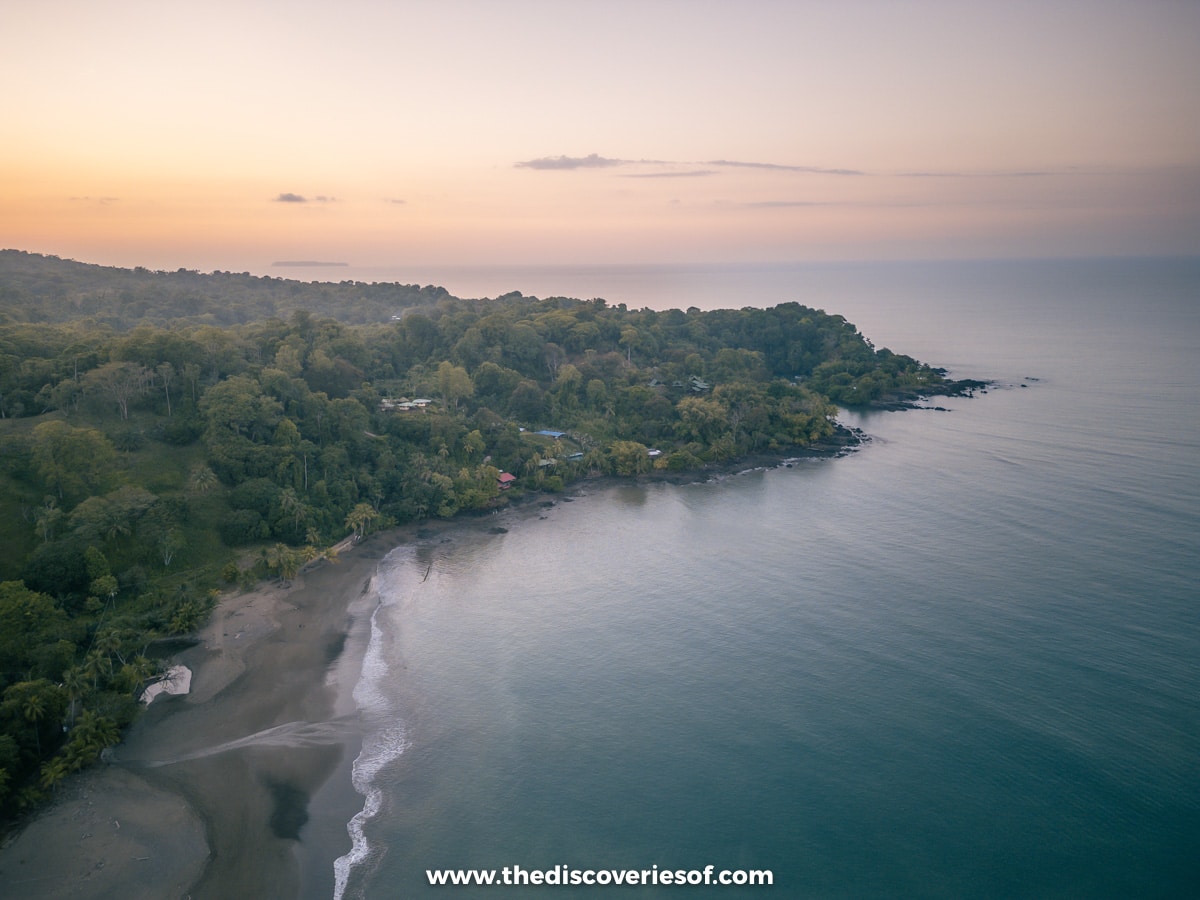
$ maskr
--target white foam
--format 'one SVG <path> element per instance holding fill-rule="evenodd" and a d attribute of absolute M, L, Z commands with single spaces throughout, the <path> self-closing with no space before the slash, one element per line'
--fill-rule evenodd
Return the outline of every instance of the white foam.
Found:
<path fill-rule="evenodd" d="M 364 825 L 378 813 L 382 805 L 383 792 L 375 783 L 376 776 L 388 763 L 397 758 L 407 749 L 408 743 L 402 727 L 396 726 L 372 734 L 364 743 L 363 749 L 353 766 L 353 782 L 355 787 L 365 798 L 364 807 L 348 822 L 347 829 L 352 841 L 350 852 L 334 861 L 335 879 L 334 900 L 341 900 L 351 873 L 356 866 L 379 855 L 371 846 L 364 832 Z"/>
<path fill-rule="evenodd" d="M 377 775 L 391 762 L 405 752 L 409 745 L 404 729 L 383 687 L 390 678 L 390 666 L 386 649 L 387 637 L 378 621 L 380 612 L 396 602 L 403 565 L 400 560 L 388 567 L 386 559 L 370 586 L 380 599 L 371 617 L 371 633 L 362 664 L 362 672 L 352 694 L 360 714 L 368 722 L 361 752 L 352 766 L 352 781 L 356 790 L 364 796 L 364 806 L 346 825 L 353 844 L 350 851 L 334 861 L 335 885 L 334 900 L 342 900 L 351 874 L 356 867 L 379 856 L 381 852 L 371 847 L 365 833 L 365 824 L 377 814 L 382 806 L 383 792 L 376 784 Z"/>

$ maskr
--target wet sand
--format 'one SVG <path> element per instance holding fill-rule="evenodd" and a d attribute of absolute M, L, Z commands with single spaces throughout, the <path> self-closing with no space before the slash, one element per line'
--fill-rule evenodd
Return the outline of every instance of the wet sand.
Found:
<path fill-rule="evenodd" d="M 198 636 L 199 643 L 171 660 L 193 670 L 190 694 L 158 697 L 103 763 L 66 781 L 55 800 L 0 850 L 0 894 L 33 899 L 119 897 L 126 900 L 331 897 L 334 885 L 333 862 L 352 846 L 345 825 L 363 805 L 349 778 L 361 741 L 352 693 L 361 670 L 375 599 L 368 588 L 380 562 L 391 549 L 405 543 L 452 539 L 457 530 L 489 530 L 539 515 L 543 506 L 629 479 L 599 479 L 575 484 L 565 495 L 527 495 L 495 516 L 466 516 L 450 521 L 428 521 L 373 535 L 343 552 L 335 562 L 321 562 L 306 570 L 289 586 L 274 584 L 224 598 Z M 653 473 L 638 480 L 684 482 L 780 463 L 779 457 L 764 457 L 688 474 Z M 813 455 L 834 455 L 847 449 L 841 444 L 822 448 Z"/>
<path fill-rule="evenodd" d="M 343 848 L 330 847 L 327 828 L 320 847 L 305 845 L 311 797 L 339 767 L 357 755 L 358 739 L 350 695 L 360 662 L 350 651 L 356 627 L 369 620 L 367 588 L 381 557 L 407 537 L 403 532 L 377 534 L 343 553 L 336 563 L 322 563 L 302 574 L 288 589 L 275 584 L 224 599 L 199 635 L 200 643 L 175 659 L 193 670 L 191 694 L 158 697 L 105 763 L 66 781 L 53 805 L 33 819 L 0 853 L 0 893 L 27 898 L 205 898 L 331 896 L 333 859 L 351 846 L 343 826 L 354 812 L 351 788 L 341 792 Z M 306 854 L 324 856 L 329 886 L 304 882 L 300 860 Z M 321 810 L 328 820 L 341 815 L 336 802 Z"/>

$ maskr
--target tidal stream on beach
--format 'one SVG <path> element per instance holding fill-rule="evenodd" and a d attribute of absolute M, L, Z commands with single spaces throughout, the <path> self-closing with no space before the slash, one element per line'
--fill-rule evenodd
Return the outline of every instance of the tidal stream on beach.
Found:
<path fill-rule="evenodd" d="M 312 889 L 314 896 L 411 898 L 454 892 L 427 886 L 426 869 L 771 869 L 776 897 L 1174 897 L 1200 889 L 1200 615 L 1194 570 L 1200 545 L 1200 267 L 1193 261 L 1095 261 L 820 268 L 781 297 L 740 299 L 725 306 L 795 300 L 845 315 L 876 343 L 996 385 L 977 397 L 933 400 L 929 409 L 841 416 L 871 437 L 856 453 L 690 484 L 586 485 L 521 519 L 501 513 L 493 530 L 455 531 L 397 548 L 380 562 L 367 598 L 375 607 L 354 700 L 364 739 L 352 773 L 360 810 L 349 825 L 354 845 Z M 622 888 L 621 895 L 654 896 L 671 888 Z M 310 837 L 330 829 L 314 809 Z M 720 889 L 711 896 L 750 896 L 757 891 Z"/>

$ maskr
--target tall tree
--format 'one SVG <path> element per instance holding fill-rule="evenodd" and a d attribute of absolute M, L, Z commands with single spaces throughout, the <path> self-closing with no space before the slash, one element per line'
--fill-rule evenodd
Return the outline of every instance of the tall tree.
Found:
<path fill-rule="evenodd" d="M 437 372 L 439 389 L 447 408 L 457 409 L 460 401 L 473 395 L 474 387 L 469 375 L 465 369 L 448 361 L 443 361 L 439 364 Z"/>
<path fill-rule="evenodd" d="M 146 369 L 134 362 L 110 362 L 88 373 L 84 379 L 84 386 L 109 397 L 116 402 L 122 420 L 128 420 L 130 402 L 140 394 L 146 382 Z"/>
<path fill-rule="evenodd" d="M 171 384 L 176 374 L 174 366 L 168 362 L 163 362 L 156 367 L 156 371 L 162 384 L 166 400 L 168 417 L 172 416 L 172 411 L 170 391 Z"/>
<path fill-rule="evenodd" d="M 61 421 L 51 420 L 38 425 L 33 429 L 31 450 L 34 468 L 46 487 L 55 493 L 60 501 L 66 499 L 77 500 L 100 488 L 112 477 L 116 454 L 110 442 L 97 429 L 72 427 Z"/>

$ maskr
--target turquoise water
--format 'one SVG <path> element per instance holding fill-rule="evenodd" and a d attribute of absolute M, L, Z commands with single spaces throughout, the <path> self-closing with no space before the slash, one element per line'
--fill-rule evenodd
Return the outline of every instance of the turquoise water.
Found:
<path fill-rule="evenodd" d="M 1195 262 L 1096 262 L 815 267 L 789 297 L 845 315 L 877 343 L 999 384 L 976 399 L 939 400 L 935 409 L 842 417 L 873 437 L 858 453 L 694 485 L 592 487 L 533 516 L 498 515 L 507 534 L 464 534 L 397 549 L 379 566 L 373 638 L 356 695 L 366 737 L 355 780 L 367 807 L 351 826 L 358 842 L 337 867 L 344 897 L 446 897 L 467 889 L 427 887 L 425 869 L 498 868 L 771 869 L 773 888 L 475 889 L 509 896 L 1050 897 L 1184 897 L 1200 891 L 1200 615 L 1194 571 L 1200 535 L 1200 269 Z M 741 270 L 750 296 L 771 286 Z"/>

